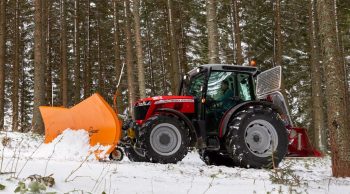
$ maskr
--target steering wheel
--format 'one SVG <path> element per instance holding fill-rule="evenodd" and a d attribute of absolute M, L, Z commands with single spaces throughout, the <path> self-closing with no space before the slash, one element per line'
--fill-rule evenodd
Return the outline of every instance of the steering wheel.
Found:
<path fill-rule="evenodd" d="M 219 108 L 221 101 L 218 101 L 211 97 L 212 96 L 207 96 L 206 98 L 206 102 L 208 109 L 212 110 L 215 109 Z"/>

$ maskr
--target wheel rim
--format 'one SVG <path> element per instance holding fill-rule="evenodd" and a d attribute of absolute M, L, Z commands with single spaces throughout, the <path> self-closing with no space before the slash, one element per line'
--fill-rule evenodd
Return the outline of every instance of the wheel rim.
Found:
<path fill-rule="evenodd" d="M 263 157 L 272 156 L 272 151 L 275 151 L 278 145 L 278 135 L 276 130 L 274 126 L 270 123 L 264 120 L 255 120 L 250 123 L 246 129 L 245 134 L 245 142 L 250 152 L 259 157 Z"/>
<path fill-rule="evenodd" d="M 131 147 L 130 149 L 132 149 L 137 155 L 141 157 L 145 157 L 145 155 L 146 154 L 142 153 L 135 148 Z"/>
<path fill-rule="evenodd" d="M 178 129 L 174 125 L 167 123 L 163 123 L 156 126 L 155 126 L 150 135 L 150 142 L 151 146 L 155 152 L 161 155 L 165 156 L 169 156 L 177 152 L 179 149 L 181 145 L 181 139 L 182 141 L 181 135 Z"/>
<path fill-rule="evenodd" d="M 117 161 L 121 160 L 122 156 L 122 154 L 120 150 L 116 149 L 111 153 L 111 155 L 113 160 L 119 160 Z"/>

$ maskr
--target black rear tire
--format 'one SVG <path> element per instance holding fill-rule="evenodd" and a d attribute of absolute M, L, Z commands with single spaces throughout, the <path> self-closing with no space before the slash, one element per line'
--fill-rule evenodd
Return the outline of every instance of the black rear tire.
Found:
<path fill-rule="evenodd" d="M 146 157 L 141 155 L 142 154 L 137 153 L 132 146 L 126 146 L 124 149 L 125 154 L 128 158 L 130 161 L 135 162 L 149 162 L 149 161 Z"/>
<path fill-rule="evenodd" d="M 234 163 L 241 167 L 250 168 L 273 168 L 273 162 L 276 168 L 286 154 L 288 149 L 288 137 L 287 130 L 283 122 L 280 118 L 278 114 L 269 107 L 261 105 L 257 105 L 246 107 L 234 115 L 228 126 L 228 132 L 226 136 L 226 147 L 231 156 L 234 161 Z M 273 155 L 274 160 L 271 159 Z"/>
<path fill-rule="evenodd" d="M 140 130 L 140 139 L 142 143 L 146 153 L 146 157 L 152 162 L 159 163 L 176 163 L 182 160 L 186 155 L 188 151 L 188 147 L 190 139 L 189 135 L 189 131 L 182 122 L 177 117 L 169 115 L 155 115 L 147 120 L 143 125 Z"/>

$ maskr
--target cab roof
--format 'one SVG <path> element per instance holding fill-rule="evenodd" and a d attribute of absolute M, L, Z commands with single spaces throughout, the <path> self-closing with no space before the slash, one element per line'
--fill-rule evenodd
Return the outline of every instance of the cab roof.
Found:
<path fill-rule="evenodd" d="M 189 75 L 194 74 L 197 72 L 197 69 L 203 70 L 207 70 L 211 69 L 213 71 L 234 71 L 241 72 L 250 73 L 254 75 L 257 73 L 258 73 L 258 69 L 256 67 L 248 66 L 242 66 L 231 64 L 204 64 L 188 72 Z"/>

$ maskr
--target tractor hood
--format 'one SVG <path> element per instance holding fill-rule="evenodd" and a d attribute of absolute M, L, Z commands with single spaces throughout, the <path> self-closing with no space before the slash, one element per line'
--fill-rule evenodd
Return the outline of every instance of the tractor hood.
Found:
<path fill-rule="evenodd" d="M 135 103 L 134 108 L 135 120 L 139 122 L 137 123 L 142 123 L 143 120 L 145 120 L 156 113 L 158 111 L 164 110 L 166 109 L 170 109 L 178 111 L 184 114 L 191 114 L 195 112 L 194 104 L 194 97 L 192 96 L 156 96 L 154 97 L 150 97 L 141 99 Z"/>

